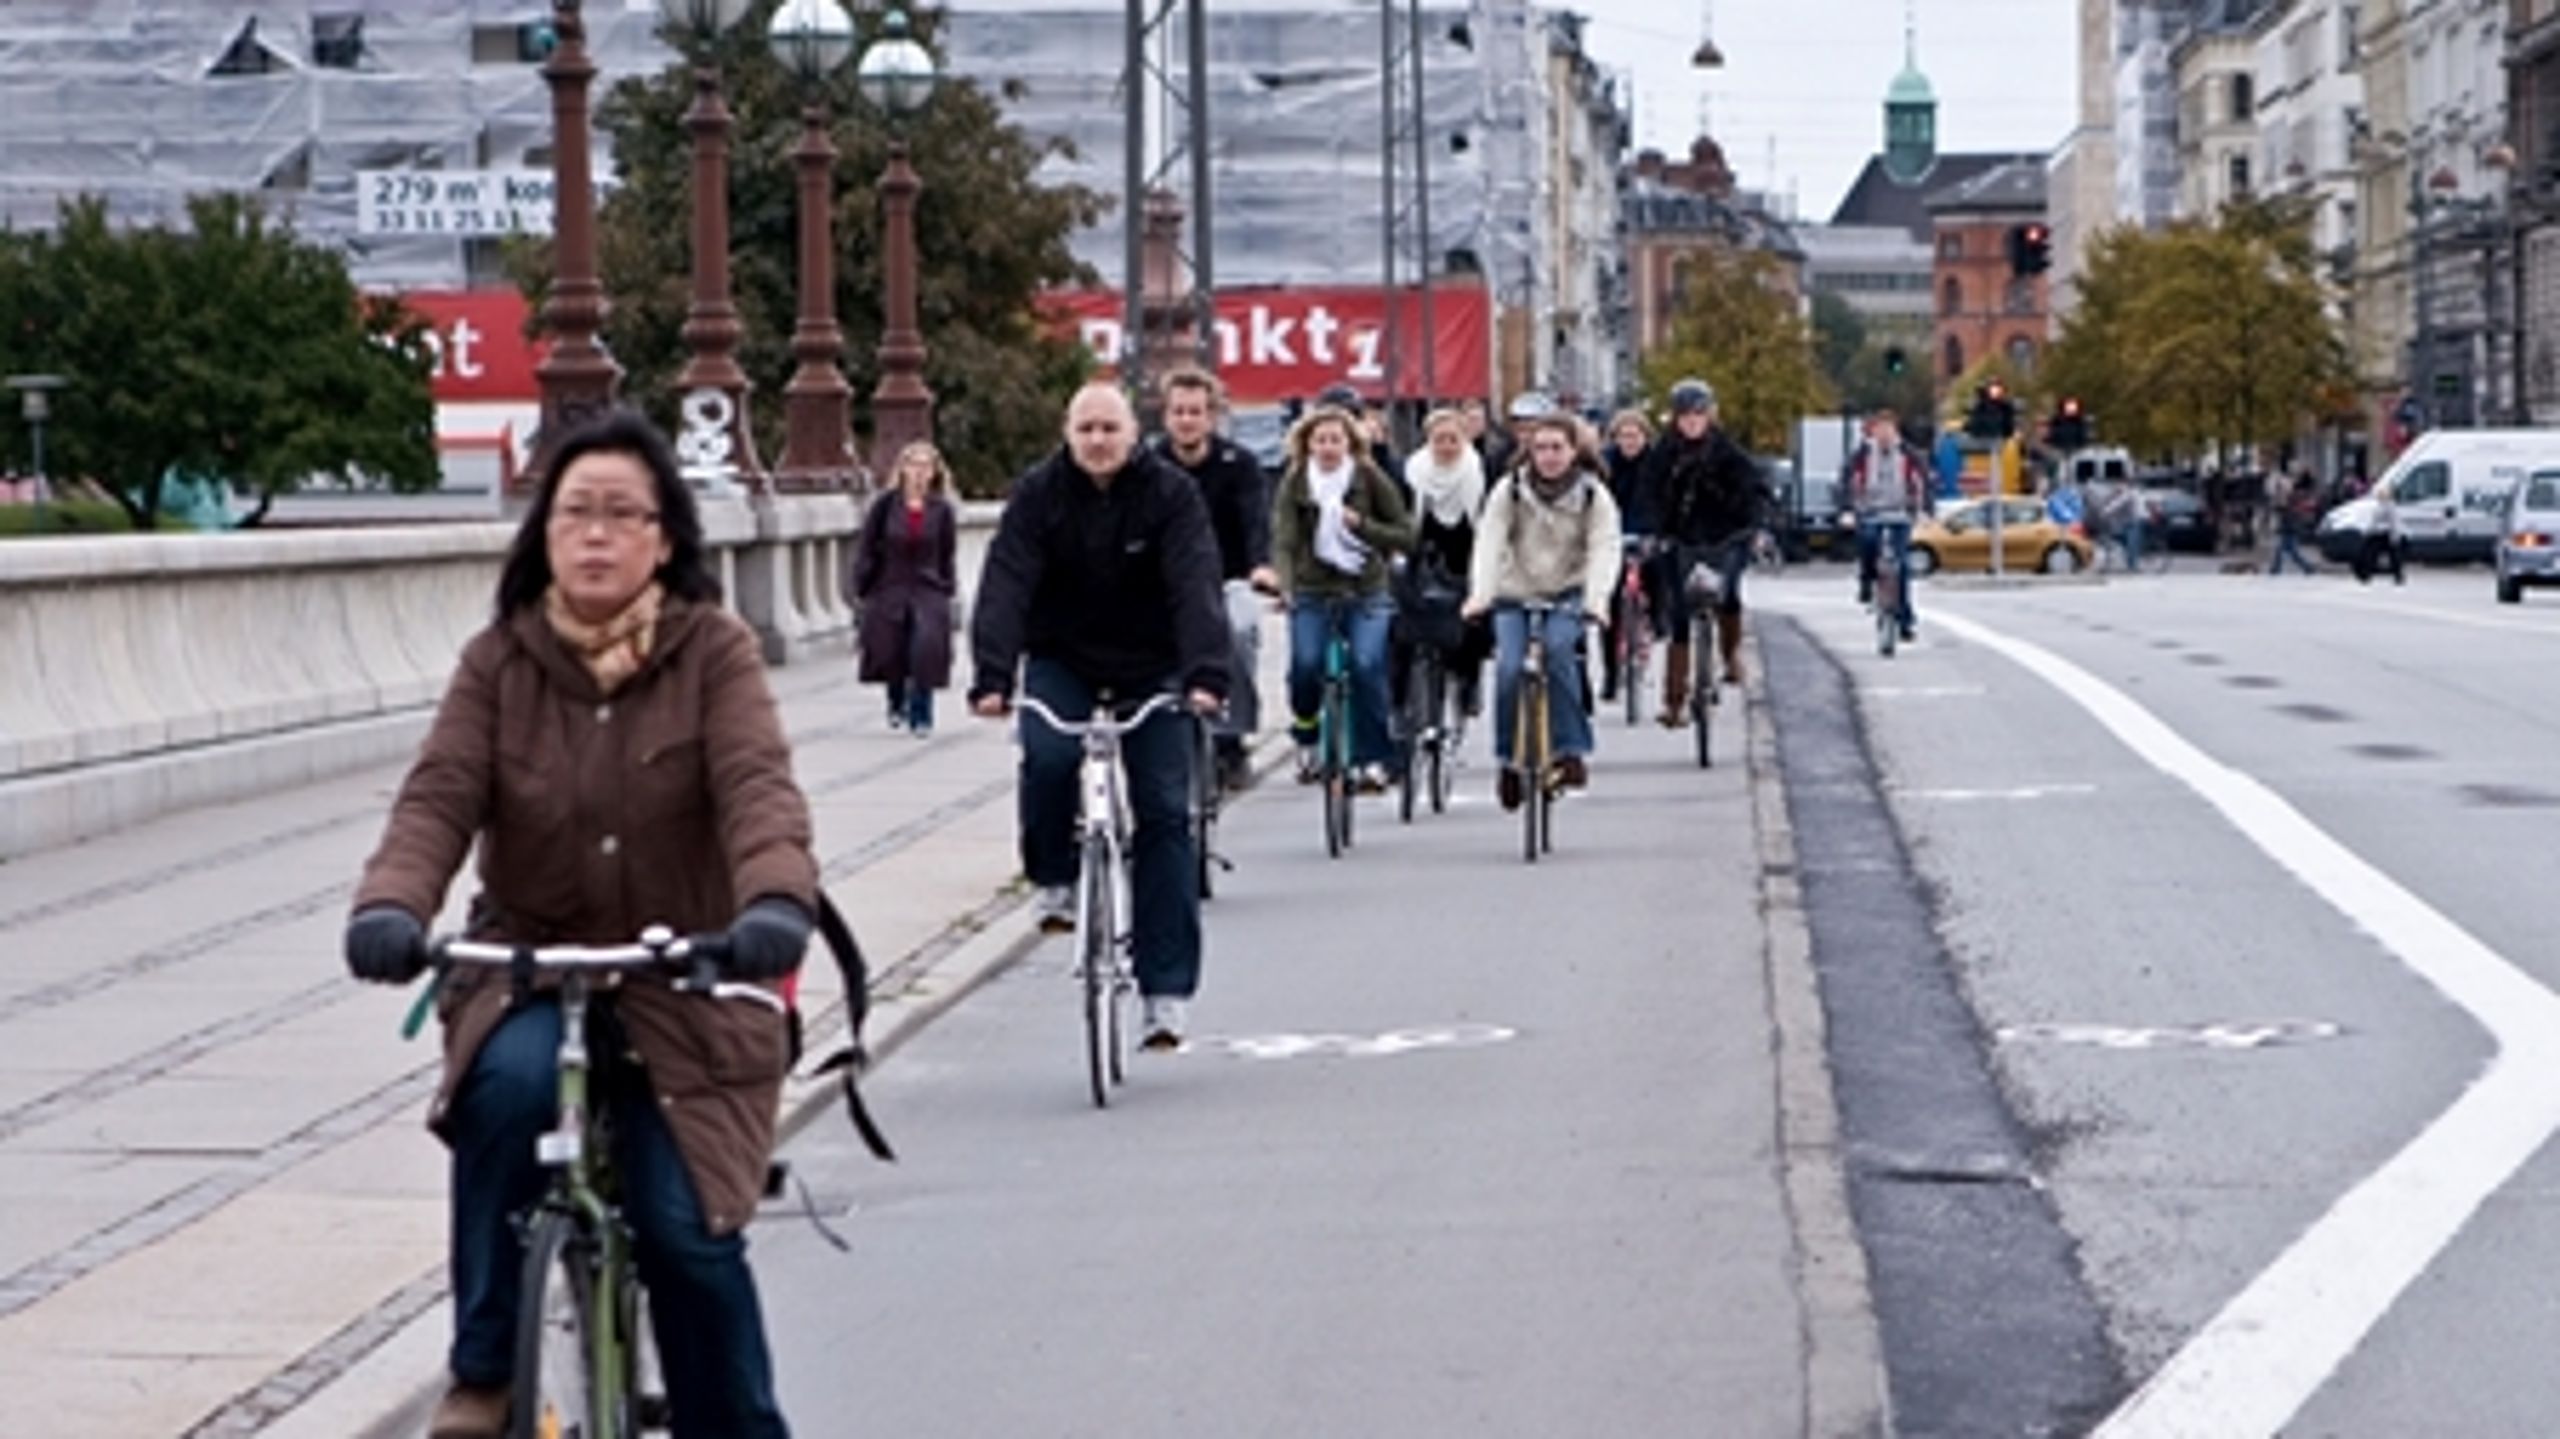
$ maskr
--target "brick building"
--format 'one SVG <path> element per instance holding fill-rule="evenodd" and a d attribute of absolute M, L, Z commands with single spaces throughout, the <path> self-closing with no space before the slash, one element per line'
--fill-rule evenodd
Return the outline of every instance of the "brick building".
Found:
<path fill-rule="evenodd" d="M 1932 279 L 1935 304 L 1934 345 L 1941 393 L 1972 366 L 1993 353 L 2007 358 L 2009 373 L 2022 383 L 2033 375 L 2049 337 L 2049 297 L 2045 276 L 2012 277 L 2006 237 L 2015 226 L 2046 217 L 2046 177 L 2041 162 L 2019 161 L 2001 165 L 1931 197 L 1927 205 L 1932 224 Z"/>

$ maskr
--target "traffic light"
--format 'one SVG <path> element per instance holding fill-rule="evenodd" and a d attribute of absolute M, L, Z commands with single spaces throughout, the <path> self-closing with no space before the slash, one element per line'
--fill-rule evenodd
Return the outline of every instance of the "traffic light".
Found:
<path fill-rule="evenodd" d="M 1883 362 L 1886 375 L 1898 378 L 1906 373 L 1908 366 L 1907 352 L 1900 346 L 1887 347 L 1883 354 Z"/>
<path fill-rule="evenodd" d="M 1978 387 L 1966 418 L 1965 431 L 1970 438 L 2005 441 L 2015 433 L 2015 405 L 2003 382 L 1995 379 Z"/>
<path fill-rule="evenodd" d="M 2047 426 L 2047 441 L 2053 448 L 2068 451 L 2084 448 L 2091 442 L 2092 424 L 2081 401 L 2077 397 L 2065 396 L 2059 402 Z"/>
<path fill-rule="evenodd" d="M 2046 272 L 2051 266 L 2051 231 L 2049 226 L 2041 222 L 2028 222 L 2011 227 L 2007 234 L 2007 254 L 2012 275 L 2022 278 Z"/>

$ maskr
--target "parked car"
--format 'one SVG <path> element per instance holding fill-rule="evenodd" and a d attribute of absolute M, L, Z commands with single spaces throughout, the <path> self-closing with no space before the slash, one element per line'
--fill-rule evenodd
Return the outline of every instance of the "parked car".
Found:
<path fill-rule="evenodd" d="M 2142 493 L 2149 508 L 2155 541 L 2174 552 L 2209 553 L 2213 548 L 2213 529 L 2205 503 L 2200 497 L 2183 489 L 2169 488 L 2147 488 Z"/>
<path fill-rule="evenodd" d="M 2518 489 L 2507 509 L 2494 554 L 2496 598 L 2503 603 L 2520 603 L 2526 587 L 2560 585 L 2560 469 L 2536 470 Z"/>
<path fill-rule="evenodd" d="M 2083 533 L 2052 521 L 2040 499 L 2008 495 L 1995 501 L 2001 505 L 2001 553 L 2004 570 L 2072 573 L 2089 566 L 2093 548 Z M 1934 517 L 1921 521 L 1913 531 L 1910 563 L 1914 573 L 1924 575 L 1945 571 L 1988 572 L 1992 555 L 1989 506 L 1996 502 L 1987 496 L 1942 505 Z"/>
<path fill-rule="evenodd" d="M 2441 430 L 2423 435 L 2396 459 L 2367 496 L 2340 504 L 2323 516 L 2316 535 L 2324 558 L 2347 563 L 2363 548 L 2385 502 L 2394 508 L 2408 557 L 2419 560 L 2462 561 L 2494 558 L 2509 496 L 2528 472 L 2560 465 L 2560 433 L 2531 430 Z"/>

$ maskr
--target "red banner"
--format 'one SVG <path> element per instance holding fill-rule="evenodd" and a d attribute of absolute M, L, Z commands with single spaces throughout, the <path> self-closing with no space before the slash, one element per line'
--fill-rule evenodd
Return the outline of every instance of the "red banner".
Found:
<path fill-rule="evenodd" d="M 1221 290 L 1217 297 L 1218 373 L 1235 402 L 1252 405 L 1312 398 L 1329 386 L 1346 382 L 1372 400 L 1389 392 L 1384 336 L 1387 305 L 1376 287 L 1276 287 Z M 1434 284 L 1428 386 L 1421 337 L 1421 297 L 1409 289 L 1397 294 L 1401 346 L 1393 392 L 1400 397 L 1443 399 L 1487 398 L 1491 382 L 1492 318 L 1489 297 L 1480 284 Z M 1062 326 L 1070 324 L 1106 366 L 1121 352 L 1126 311 L 1118 291 L 1061 291 L 1043 298 Z"/>
<path fill-rule="evenodd" d="M 431 389 L 438 402 L 534 401 L 540 397 L 534 370 L 540 348 L 524 334 L 529 308 L 520 291 L 505 288 L 456 291 L 408 291 L 397 297 L 430 326 L 437 362 Z"/>

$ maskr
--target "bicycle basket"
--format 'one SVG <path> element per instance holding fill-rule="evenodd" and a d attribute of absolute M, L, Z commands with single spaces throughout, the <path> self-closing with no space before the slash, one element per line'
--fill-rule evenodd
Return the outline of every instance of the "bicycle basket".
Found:
<path fill-rule="evenodd" d="M 1706 558 L 1700 557 L 1691 562 L 1685 577 L 1684 588 L 1687 598 L 1693 606 L 1703 607 L 1712 606 L 1720 602 L 1723 596 L 1724 586 L 1721 574 Z"/>

